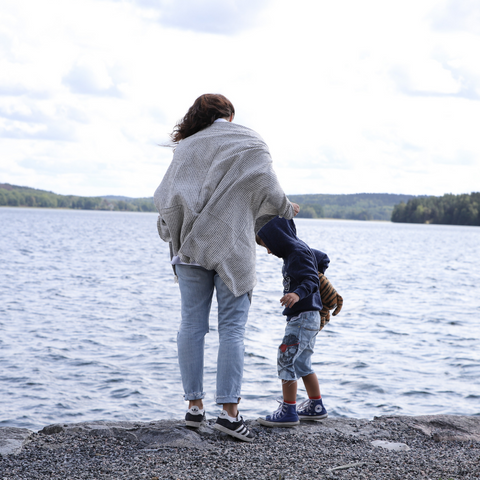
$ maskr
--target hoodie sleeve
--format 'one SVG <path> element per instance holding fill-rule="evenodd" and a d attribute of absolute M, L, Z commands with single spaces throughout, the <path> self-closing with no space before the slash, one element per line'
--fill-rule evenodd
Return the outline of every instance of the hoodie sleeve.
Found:
<path fill-rule="evenodd" d="M 292 260 L 295 266 L 294 277 L 298 286 L 291 292 L 297 294 L 301 300 L 312 294 L 319 289 L 319 279 L 317 270 L 313 260 L 303 252 L 299 255 L 296 254 Z"/>

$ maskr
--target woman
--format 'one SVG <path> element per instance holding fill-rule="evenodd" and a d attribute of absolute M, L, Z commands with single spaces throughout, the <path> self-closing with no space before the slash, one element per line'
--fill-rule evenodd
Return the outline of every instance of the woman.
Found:
<path fill-rule="evenodd" d="M 209 330 L 209 315 L 214 289 L 217 294 L 219 342 L 217 369 L 216 402 L 224 406 L 214 428 L 245 441 L 254 440 L 238 411 L 243 373 L 244 336 L 252 290 L 255 285 L 255 233 L 269 220 L 279 215 L 291 220 L 299 210 L 298 205 L 290 203 L 279 184 L 273 169 L 268 147 L 258 134 L 245 127 L 232 123 L 235 111 L 230 101 L 221 94 L 206 94 L 197 98 L 184 117 L 175 127 L 171 136 L 176 146 L 172 162 L 154 196 L 155 204 L 159 212 L 158 229 L 161 239 L 170 243 L 173 264 L 180 286 L 182 319 L 177 338 L 178 353 L 185 400 L 190 402 L 185 420 L 188 426 L 199 427 L 205 420 L 203 382 L 204 337 Z"/>

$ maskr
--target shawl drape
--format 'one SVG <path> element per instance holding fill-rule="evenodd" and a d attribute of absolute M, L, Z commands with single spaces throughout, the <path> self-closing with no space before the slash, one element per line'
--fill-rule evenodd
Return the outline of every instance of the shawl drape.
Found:
<path fill-rule="evenodd" d="M 154 201 L 159 214 L 157 225 L 160 237 L 171 244 L 171 251 L 186 263 L 197 263 L 209 270 L 215 270 L 235 296 L 240 296 L 252 290 L 256 283 L 255 267 L 256 253 L 255 233 L 270 219 L 278 215 L 289 219 L 293 218 L 293 208 L 280 185 L 273 169 L 271 157 L 267 146 L 261 137 L 251 129 L 229 122 L 218 122 L 181 141 L 175 150 L 172 162 L 154 195 Z"/>

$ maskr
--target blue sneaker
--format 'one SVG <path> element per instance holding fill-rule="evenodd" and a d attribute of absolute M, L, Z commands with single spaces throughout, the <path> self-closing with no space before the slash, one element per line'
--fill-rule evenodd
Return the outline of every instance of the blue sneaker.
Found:
<path fill-rule="evenodd" d="M 297 410 L 298 416 L 300 420 L 307 420 L 316 421 L 324 419 L 328 417 L 328 414 L 323 404 L 322 399 L 317 399 L 315 400 L 311 399 L 307 399 L 299 405 Z"/>
<path fill-rule="evenodd" d="M 297 413 L 296 409 L 296 405 L 288 404 L 282 401 L 278 409 L 271 415 L 267 415 L 265 419 L 261 418 L 258 418 L 258 422 L 264 426 L 275 427 L 292 427 L 300 423 Z"/>

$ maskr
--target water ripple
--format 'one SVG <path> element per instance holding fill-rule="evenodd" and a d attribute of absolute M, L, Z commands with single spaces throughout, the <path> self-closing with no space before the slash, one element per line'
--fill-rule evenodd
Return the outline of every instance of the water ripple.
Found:
<path fill-rule="evenodd" d="M 174 284 L 166 245 L 157 238 L 155 214 L 0 208 L 2 231 L 0 247 L 0 425 L 38 429 L 47 424 L 68 421 L 107 420 L 149 421 L 155 419 L 183 417 L 185 406 L 176 356 L 176 333 L 180 319 L 178 286 Z M 303 219 L 296 222 L 299 235 L 313 247 L 326 251 L 332 260 L 327 275 L 346 301 L 343 309 L 318 336 L 313 364 L 318 376 L 329 415 L 371 418 L 376 415 L 399 414 L 417 415 L 440 413 L 479 415 L 480 367 L 480 299 L 477 286 L 480 282 L 480 228 Z M 279 300 L 281 293 L 281 261 L 259 249 L 257 268 L 259 282 L 255 290 L 247 328 L 242 413 L 250 419 L 271 412 L 281 391 L 276 369 L 276 351 L 285 330 Z M 210 332 L 206 337 L 205 382 L 207 411 L 211 416 L 219 412 L 213 401 L 218 340 L 214 301 Z M 306 396 L 302 385 L 298 397 Z"/>

